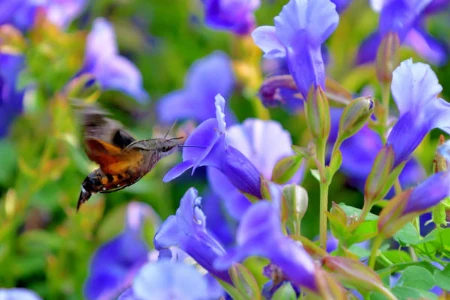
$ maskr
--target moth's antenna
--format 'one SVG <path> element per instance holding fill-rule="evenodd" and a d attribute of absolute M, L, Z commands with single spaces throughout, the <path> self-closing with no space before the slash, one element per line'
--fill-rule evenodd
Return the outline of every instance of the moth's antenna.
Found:
<path fill-rule="evenodd" d="M 172 124 L 170 128 L 167 132 L 164 137 L 165 140 L 168 135 L 174 128 L 177 123 L 177 120 L 175 120 L 173 124 Z"/>

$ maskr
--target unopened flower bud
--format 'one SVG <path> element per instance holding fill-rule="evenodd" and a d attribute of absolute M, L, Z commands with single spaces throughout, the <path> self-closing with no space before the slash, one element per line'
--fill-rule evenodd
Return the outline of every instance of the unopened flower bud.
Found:
<path fill-rule="evenodd" d="M 286 224 L 291 234 L 300 235 L 300 227 L 301 221 L 305 214 L 308 207 L 308 195 L 306 190 L 302 187 L 294 184 L 289 184 L 291 185 L 286 185 L 283 189 L 284 203 L 285 209 L 282 210 L 286 212 Z"/>
<path fill-rule="evenodd" d="M 371 115 L 374 107 L 373 97 L 368 97 L 361 97 L 354 100 L 349 104 L 345 108 L 341 116 L 339 126 L 338 140 L 342 141 L 352 136 L 364 126 Z"/>
<path fill-rule="evenodd" d="M 293 155 L 281 159 L 277 162 L 273 170 L 272 175 L 272 181 L 276 183 L 283 184 L 287 182 L 297 173 L 300 168 L 302 164 L 302 155 Z"/>
<path fill-rule="evenodd" d="M 393 32 L 389 32 L 383 39 L 378 49 L 376 61 L 376 70 L 378 81 L 381 83 L 389 84 L 392 80 L 392 73 L 398 65 L 399 63 L 398 55 L 400 46 L 400 42 L 397 33 Z"/>
<path fill-rule="evenodd" d="M 387 193 L 394 183 L 403 168 L 405 163 L 403 163 L 394 168 L 393 167 L 394 160 L 395 154 L 391 146 L 384 146 L 379 152 L 372 167 L 372 169 L 366 181 L 365 186 L 364 193 L 365 205 L 372 205 L 376 202 L 382 199 Z"/>
<path fill-rule="evenodd" d="M 383 235 L 386 239 L 392 236 L 406 224 L 410 220 L 409 216 L 408 218 L 402 217 L 406 204 L 412 192 L 412 188 L 397 195 L 392 199 L 388 203 L 383 209 L 379 216 L 378 223 L 378 227 L 379 233 Z"/>
<path fill-rule="evenodd" d="M 346 283 L 350 285 L 359 289 L 370 291 L 380 291 L 384 289 L 383 284 L 379 276 L 376 272 L 366 265 L 359 261 L 348 258 L 342 257 L 337 257 L 327 256 L 322 260 L 323 268 L 329 272 L 335 278 L 342 283 Z"/>
<path fill-rule="evenodd" d="M 309 92 L 305 110 L 306 112 L 306 117 L 309 131 L 315 140 L 325 140 L 328 138 L 330 131 L 330 112 L 328 100 L 323 90 L 320 86 L 315 87 L 311 87 Z"/>

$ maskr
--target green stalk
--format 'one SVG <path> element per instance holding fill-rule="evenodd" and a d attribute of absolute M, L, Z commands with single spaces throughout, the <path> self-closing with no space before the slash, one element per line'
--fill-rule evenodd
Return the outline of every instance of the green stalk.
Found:
<path fill-rule="evenodd" d="M 374 269 L 376 259 L 378 250 L 380 247 L 383 241 L 383 235 L 378 235 L 375 239 L 372 246 L 371 253 L 368 264 L 370 268 Z"/>
<path fill-rule="evenodd" d="M 321 170 L 320 175 L 320 208 L 319 212 L 320 216 L 320 231 L 319 229 L 320 236 L 319 241 L 320 239 L 320 246 L 324 249 L 326 249 L 327 235 L 327 223 L 328 201 L 329 182 L 326 177 L 325 154 L 326 149 L 326 145 L 325 141 L 321 140 L 317 140 L 317 153 L 317 159 Z"/>

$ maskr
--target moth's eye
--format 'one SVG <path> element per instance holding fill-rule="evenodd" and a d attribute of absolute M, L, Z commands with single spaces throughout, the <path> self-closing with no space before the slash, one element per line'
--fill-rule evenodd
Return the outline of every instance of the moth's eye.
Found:
<path fill-rule="evenodd" d="M 166 152 L 170 150 L 172 148 L 165 146 L 167 147 L 163 147 L 162 150 L 162 152 Z"/>

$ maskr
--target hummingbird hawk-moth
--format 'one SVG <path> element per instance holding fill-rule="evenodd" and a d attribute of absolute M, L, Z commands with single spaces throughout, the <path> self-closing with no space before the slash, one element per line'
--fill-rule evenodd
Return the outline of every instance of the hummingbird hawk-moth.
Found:
<path fill-rule="evenodd" d="M 92 194 L 99 193 L 110 193 L 127 187 L 135 183 L 150 171 L 151 171 L 160 159 L 174 152 L 178 146 L 183 145 L 183 138 L 181 137 L 167 139 L 167 138 L 159 138 L 143 140 L 137 140 L 124 130 L 120 123 L 107 117 L 108 115 L 105 111 L 95 106 L 81 105 L 80 113 L 82 121 L 85 150 L 89 159 L 98 164 L 99 168 L 90 173 L 82 183 L 79 198 L 77 205 L 77 209 L 90 198 Z"/>

